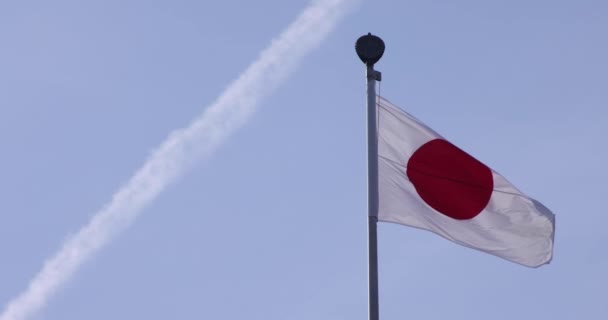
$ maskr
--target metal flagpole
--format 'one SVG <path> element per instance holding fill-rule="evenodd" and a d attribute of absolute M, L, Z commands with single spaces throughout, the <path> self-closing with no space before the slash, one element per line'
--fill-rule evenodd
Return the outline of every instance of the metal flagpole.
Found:
<path fill-rule="evenodd" d="M 367 65 L 367 129 L 368 151 L 368 255 L 369 263 L 368 267 L 369 277 L 369 320 L 379 320 L 378 276 L 377 245 L 377 223 L 378 201 L 378 178 L 377 139 L 376 99 L 375 85 L 378 72 L 373 69 L 373 66 Z"/>
<path fill-rule="evenodd" d="M 374 64 L 381 58 L 385 48 L 384 43 L 379 37 L 369 34 L 358 38 L 355 46 L 357 54 L 367 67 L 366 78 L 367 76 L 367 131 L 368 153 L 368 257 L 369 261 L 368 270 L 369 274 L 368 278 L 369 284 L 369 320 L 379 320 L 378 270 L 377 239 L 377 217 L 379 205 L 378 182 L 378 165 L 377 120 L 376 93 L 375 91 L 376 81 L 381 81 L 381 73 L 373 68 Z"/>

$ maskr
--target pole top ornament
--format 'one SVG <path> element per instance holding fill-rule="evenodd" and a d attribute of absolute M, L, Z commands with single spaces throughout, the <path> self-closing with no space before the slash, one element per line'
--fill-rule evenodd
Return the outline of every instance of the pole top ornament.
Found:
<path fill-rule="evenodd" d="M 383 54 L 385 49 L 385 45 L 383 40 L 379 37 L 368 33 L 369 34 L 360 37 L 356 42 L 355 46 L 356 52 L 361 61 L 368 66 L 372 66 L 379 61 Z"/>

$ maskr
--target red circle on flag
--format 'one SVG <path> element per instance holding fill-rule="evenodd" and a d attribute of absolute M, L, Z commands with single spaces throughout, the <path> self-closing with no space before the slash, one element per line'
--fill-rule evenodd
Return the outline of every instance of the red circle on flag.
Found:
<path fill-rule="evenodd" d="M 416 150 L 409 160 L 407 166 L 407 176 L 414 186 L 419 196 L 432 208 L 449 217 L 460 220 L 467 220 L 475 217 L 488 205 L 493 189 L 493 179 L 491 170 L 485 165 L 446 140 L 436 139 L 426 143 Z"/>

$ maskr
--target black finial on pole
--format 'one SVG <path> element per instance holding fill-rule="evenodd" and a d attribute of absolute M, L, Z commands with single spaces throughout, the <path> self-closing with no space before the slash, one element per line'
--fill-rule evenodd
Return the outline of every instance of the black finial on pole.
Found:
<path fill-rule="evenodd" d="M 356 42 L 355 46 L 356 52 L 362 62 L 369 66 L 373 66 L 377 62 L 379 61 L 383 54 L 385 49 L 385 45 L 382 39 L 377 36 L 367 33 L 369 34 L 360 37 Z"/>

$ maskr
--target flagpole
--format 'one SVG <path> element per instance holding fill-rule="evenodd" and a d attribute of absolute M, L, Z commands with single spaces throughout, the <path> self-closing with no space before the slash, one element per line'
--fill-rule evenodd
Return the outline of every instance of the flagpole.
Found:
<path fill-rule="evenodd" d="M 377 219 L 379 204 L 378 181 L 377 107 L 376 106 L 376 81 L 381 81 L 381 72 L 374 70 L 373 66 L 381 57 L 384 51 L 384 43 L 379 37 L 369 34 L 358 38 L 355 46 L 357 54 L 362 61 L 366 64 L 367 92 L 367 120 L 368 164 L 368 261 L 369 303 L 369 320 L 379 320 L 378 267 L 377 240 Z"/>
<path fill-rule="evenodd" d="M 369 320 L 379 320 L 378 268 L 377 247 L 377 223 L 378 201 L 378 180 L 377 135 L 376 96 L 375 88 L 376 82 L 376 72 L 372 66 L 367 66 L 367 125 L 368 159 L 368 259 L 369 303 Z"/>

